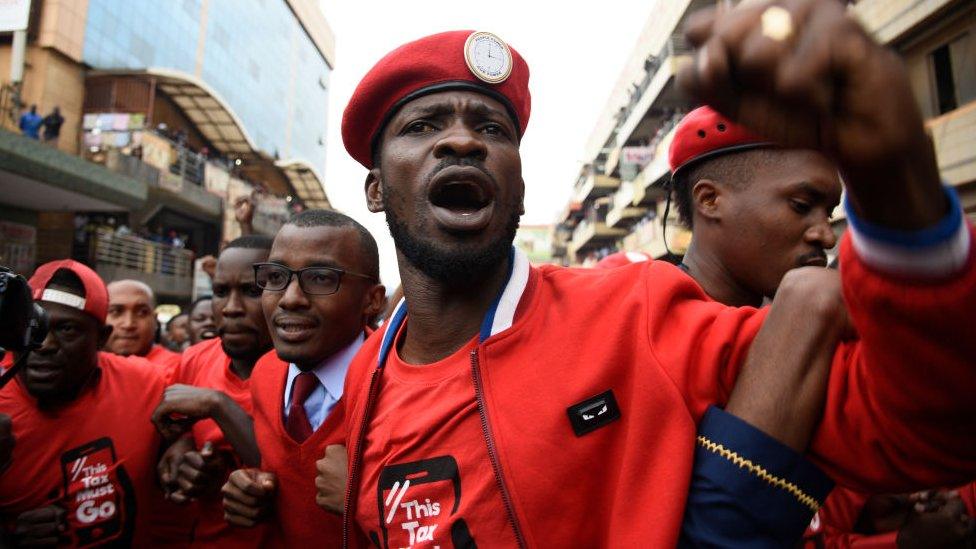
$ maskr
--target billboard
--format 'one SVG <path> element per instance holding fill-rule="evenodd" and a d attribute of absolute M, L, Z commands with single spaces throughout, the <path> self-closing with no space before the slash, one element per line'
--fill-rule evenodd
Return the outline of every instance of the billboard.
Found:
<path fill-rule="evenodd" d="M 30 9 L 30 0 L 0 0 L 0 32 L 11 32 L 27 29 Z"/>

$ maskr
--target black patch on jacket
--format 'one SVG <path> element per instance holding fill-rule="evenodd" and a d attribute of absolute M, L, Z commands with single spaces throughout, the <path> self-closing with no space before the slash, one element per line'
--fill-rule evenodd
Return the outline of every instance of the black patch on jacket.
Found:
<path fill-rule="evenodd" d="M 607 425 L 620 418 L 621 412 L 611 389 L 590 398 L 566 408 L 569 420 L 576 436 L 582 436 L 599 428 Z"/>

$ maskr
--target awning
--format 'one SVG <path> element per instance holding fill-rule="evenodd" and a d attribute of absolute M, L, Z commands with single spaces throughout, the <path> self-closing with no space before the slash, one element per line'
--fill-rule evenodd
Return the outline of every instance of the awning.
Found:
<path fill-rule="evenodd" d="M 261 154 L 242 123 L 229 106 L 218 93 L 201 80 L 191 75 L 169 69 L 152 67 L 146 70 L 145 74 L 155 77 L 157 88 L 171 98 L 183 111 L 205 138 L 212 143 L 217 150 L 228 156 L 247 156 Z"/>
<path fill-rule="evenodd" d="M 243 124 L 225 100 L 212 88 L 197 77 L 183 72 L 165 68 L 151 67 L 145 70 L 131 71 L 92 71 L 89 75 L 140 76 L 154 78 L 158 90 L 170 98 L 183 112 L 201 134 L 222 154 L 232 158 L 240 157 L 254 163 L 267 163 L 283 171 L 298 197 L 310 208 L 330 207 L 324 189 L 323 181 L 310 163 L 300 159 L 274 160 L 272 155 L 265 151 L 259 150 Z"/>
<path fill-rule="evenodd" d="M 274 164 L 283 171 L 302 202 L 309 208 L 318 208 L 331 209 L 330 203 L 326 195 L 319 177 L 310 164 L 301 160 L 294 159 L 292 160 L 278 161 Z"/>

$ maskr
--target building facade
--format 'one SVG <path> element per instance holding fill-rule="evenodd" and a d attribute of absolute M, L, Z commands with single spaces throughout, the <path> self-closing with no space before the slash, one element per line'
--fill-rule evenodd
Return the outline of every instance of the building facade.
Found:
<path fill-rule="evenodd" d="M 81 59 L 86 66 L 108 71 L 136 71 L 162 69 L 206 83 L 237 117 L 257 149 L 284 159 L 301 159 L 322 174 L 325 167 L 325 131 L 327 119 L 330 63 L 311 37 L 287 1 L 211 0 L 183 0 L 179 2 L 164 2 L 121 0 L 89 0 Z"/>
<path fill-rule="evenodd" d="M 256 206 L 254 229 L 271 234 L 296 208 L 329 206 L 321 175 L 325 173 L 329 81 L 334 61 L 334 37 L 315 0 L 31 0 L 22 83 L 11 82 L 12 41 L 0 36 L 0 119 L 0 260 L 0 264 L 16 264 L 22 272 L 52 258 L 73 257 L 88 262 L 107 278 L 132 277 L 148 281 L 165 296 L 184 303 L 192 293 L 193 259 L 217 251 L 220 244 L 241 234 L 234 217 L 234 204 L 248 196 Z M 18 134 L 19 115 L 31 104 L 45 115 L 57 107 L 64 121 L 57 139 L 37 141 Z"/>
<path fill-rule="evenodd" d="M 675 86 L 677 66 L 692 59 L 681 33 L 686 18 L 695 10 L 715 4 L 707 0 L 658 0 L 585 148 L 586 162 L 575 182 L 572 199 L 558 219 L 552 245 L 557 261 L 572 265 L 587 265 L 614 251 L 643 251 L 657 258 L 672 258 L 683 253 L 690 242 L 690 233 L 679 226 L 675 209 L 665 212 L 665 183 L 669 175 L 667 153 L 677 121 L 694 106 Z M 919 105 L 936 148 L 939 165 L 944 180 L 958 189 L 966 213 L 976 220 L 976 0 L 861 0 L 850 3 L 849 9 L 881 43 L 896 50 L 904 58 Z M 834 215 L 835 231 L 842 232 L 846 225 L 841 208 Z M 668 215 L 666 235 L 660 221 Z"/>

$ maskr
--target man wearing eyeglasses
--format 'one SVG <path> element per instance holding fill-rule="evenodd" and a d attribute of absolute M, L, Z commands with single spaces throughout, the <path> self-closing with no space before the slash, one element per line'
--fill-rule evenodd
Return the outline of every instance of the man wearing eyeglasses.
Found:
<path fill-rule="evenodd" d="M 367 230 L 351 218 L 334 211 L 308 210 L 297 215 L 277 233 L 267 262 L 254 265 L 256 284 L 263 289 L 262 304 L 275 349 L 260 359 L 253 372 L 251 385 L 255 434 L 261 454 L 261 469 L 240 469 L 233 472 L 223 489 L 226 520 L 236 526 L 250 527 L 267 520 L 275 530 L 271 544 L 284 546 L 313 545 L 333 546 L 339 543 L 342 519 L 315 506 L 316 463 L 327 445 L 339 443 L 344 437 L 341 399 L 348 364 L 364 342 L 366 322 L 380 311 L 386 290 L 379 282 L 377 244 Z"/>

